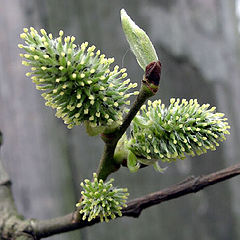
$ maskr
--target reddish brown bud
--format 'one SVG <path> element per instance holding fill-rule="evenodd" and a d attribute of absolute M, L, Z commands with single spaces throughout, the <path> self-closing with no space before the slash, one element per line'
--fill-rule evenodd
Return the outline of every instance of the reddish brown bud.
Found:
<path fill-rule="evenodd" d="M 145 78 L 148 83 L 151 84 L 155 84 L 153 85 L 158 86 L 160 81 L 161 71 L 161 65 L 160 61 L 155 61 L 157 62 L 152 62 L 146 66 L 145 74 Z"/>

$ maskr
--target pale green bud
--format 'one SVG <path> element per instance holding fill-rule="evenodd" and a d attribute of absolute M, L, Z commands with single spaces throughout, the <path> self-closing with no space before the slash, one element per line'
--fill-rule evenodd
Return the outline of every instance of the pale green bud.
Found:
<path fill-rule="evenodd" d="M 124 31 L 126 37 L 131 49 L 136 57 L 138 63 L 144 71 L 147 65 L 152 62 L 158 61 L 158 58 L 155 50 L 149 38 L 145 32 L 135 24 L 135 22 L 129 17 L 124 9 L 122 9 L 121 12 L 121 17 L 122 27 Z"/>

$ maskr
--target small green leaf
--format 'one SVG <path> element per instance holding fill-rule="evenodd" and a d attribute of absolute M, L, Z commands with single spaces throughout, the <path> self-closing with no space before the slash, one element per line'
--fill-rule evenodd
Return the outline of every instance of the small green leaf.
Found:
<path fill-rule="evenodd" d="M 87 132 L 89 136 L 96 136 L 104 131 L 105 127 L 103 126 L 97 126 L 93 127 L 89 121 L 85 121 L 84 123 L 86 128 L 86 132 Z"/>
<path fill-rule="evenodd" d="M 145 32 L 135 24 L 135 22 L 129 17 L 124 9 L 122 9 L 121 12 L 121 17 L 122 27 L 124 31 L 126 37 L 131 49 L 136 57 L 138 63 L 145 72 L 145 70 L 146 66 L 150 63 L 158 60 L 158 58 L 155 50 L 149 38 Z"/>
<path fill-rule="evenodd" d="M 137 161 L 145 165 L 150 165 L 154 164 L 157 160 L 158 159 L 151 159 L 137 158 Z"/>
<path fill-rule="evenodd" d="M 159 163 L 156 161 L 153 165 L 155 170 L 161 173 L 165 173 L 163 172 L 168 168 L 166 167 L 164 168 L 160 167 Z"/>
<path fill-rule="evenodd" d="M 127 147 L 128 141 L 126 133 L 125 132 L 119 141 L 118 141 L 114 154 L 114 159 L 115 163 L 120 164 L 122 164 L 123 161 L 127 159 L 128 155 L 128 151 L 129 152 Z"/>
<path fill-rule="evenodd" d="M 136 158 L 135 154 L 130 151 L 129 150 L 127 161 L 127 165 L 130 171 L 133 172 L 137 172 L 140 166 L 140 165 L 137 161 L 137 156 Z"/>

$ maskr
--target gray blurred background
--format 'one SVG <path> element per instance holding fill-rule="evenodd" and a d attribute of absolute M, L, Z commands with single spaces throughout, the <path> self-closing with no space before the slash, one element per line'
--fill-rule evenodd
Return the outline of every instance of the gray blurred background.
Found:
<path fill-rule="evenodd" d="M 128 187 L 132 198 L 164 188 L 181 180 L 190 175 L 200 175 L 212 172 L 238 162 L 239 158 L 240 119 L 239 42 L 238 25 L 235 0 L 89 0 L 0 0 L 0 128 L 4 135 L 4 143 L 0 156 L 13 181 L 13 191 L 18 209 L 25 217 L 43 219 L 56 217 L 72 211 L 80 193 L 79 183 L 86 178 L 91 178 L 92 172 L 96 170 L 103 145 L 98 137 L 88 137 L 81 126 L 68 130 L 61 120 L 56 119 L 52 110 L 46 106 L 29 78 L 25 77 L 26 67 L 22 66 L 17 45 L 21 41 L 19 37 L 23 27 L 33 26 L 37 29 L 44 28 L 56 36 L 61 28 L 67 34 L 76 36 L 77 43 L 88 41 L 110 57 L 114 56 L 118 65 L 127 67 L 131 81 L 140 83 L 143 74 L 128 46 L 121 28 L 119 14 L 120 8 L 125 8 L 129 14 L 148 34 L 153 42 L 163 66 L 160 91 L 156 97 L 168 103 L 170 97 L 191 98 L 198 98 L 200 103 L 208 103 L 217 106 L 218 111 L 226 113 L 231 125 L 231 134 L 223 144 L 215 151 L 199 157 L 176 162 L 163 174 L 157 173 L 150 167 L 132 175 L 127 169 L 122 169 L 113 175 L 116 180 L 115 184 Z M 81 230 L 52 237 L 48 239 L 73 239 L 90 240 L 95 239 L 136 240 L 155 239 L 184 240 L 197 239 L 212 240 L 240 239 L 240 193 L 239 189 L 240 179 L 236 178 L 209 188 L 196 194 L 191 195 L 156 206 L 144 211 L 139 219 L 123 218 Z"/>

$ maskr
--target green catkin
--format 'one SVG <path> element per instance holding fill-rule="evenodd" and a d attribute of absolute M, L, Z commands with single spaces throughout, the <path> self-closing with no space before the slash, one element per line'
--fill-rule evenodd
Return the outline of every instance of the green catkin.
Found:
<path fill-rule="evenodd" d="M 104 54 L 100 54 L 100 50 L 96 51 L 94 46 L 88 47 L 88 42 L 82 43 L 81 46 L 74 45 L 75 37 L 68 36 L 63 39 L 63 31 L 59 31 L 59 37 L 55 39 L 43 29 L 40 30 L 41 36 L 32 26 L 30 29 L 24 28 L 24 32 L 19 36 L 25 41 L 25 45 L 19 44 L 19 48 L 24 49 L 26 53 L 19 55 L 25 59 L 22 64 L 31 67 L 31 71 L 25 75 L 30 77 L 35 84 L 37 89 L 45 92 L 42 95 L 46 101 L 46 105 L 56 109 L 56 116 L 63 119 L 68 128 L 71 128 L 75 125 L 79 125 L 83 122 L 87 122 L 91 127 L 108 126 L 114 122 L 120 124 L 125 107 L 128 102 L 128 98 L 137 92 L 126 93 L 132 88 L 136 87 L 136 84 L 129 84 L 130 81 L 126 80 L 127 75 L 125 68 L 121 69 L 117 66 L 110 70 L 110 65 L 114 62 L 114 58 L 106 58 Z"/>
<path fill-rule="evenodd" d="M 167 109 L 164 104 L 161 104 L 161 100 L 157 100 L 153 102 L 148 101 L 148 107 L 143 105 L 139 114 L 134 119 L 131 126 L 131 138 L 128 144 L 129 150 L 137 156 L 138 161 L 147 164 L 152 164 L 158 160 L 165 162 L 175 161 L 177 159 L 184 159 L 187 154 L 193 156 L 205 153 L 208 149 L 215 150 L 217 145 L 219 147 L 219 141 L 225 140 L 225 135 L 229 134 L 230 127 L 223 113 L 219 113 L 215 112 L 215 107 L 210 108 L 209 104 L 200 105 L 196 99 L 188 101 L 185 99 L 182 100 L 171 98 L 169 107 Z"/>
<path fill-rule="evenodd" d="M 83 197 L 82 201 L 81 201 L 75 205 L 80 208 L 80 213 L 82 217 L 82 220 L 86 220 L 90 221 L 100 216 L 100 220 L 108 222 L 110 218 L 111 219 L 115 219 L 117 215 L 122 216 L 121 211 L 122 207 L 126 207 L 126 201 L 129 195 L 127 192 L 127 188 L 116 188 L 112 186 L 113 179 L 111 179 L 107 182 L 103 182 L 103 180 L 98 180 L 96 172 L 93 175 L 93 181 L 86 179 L 80 184 L 83 189 L 81 193 Z"/>

